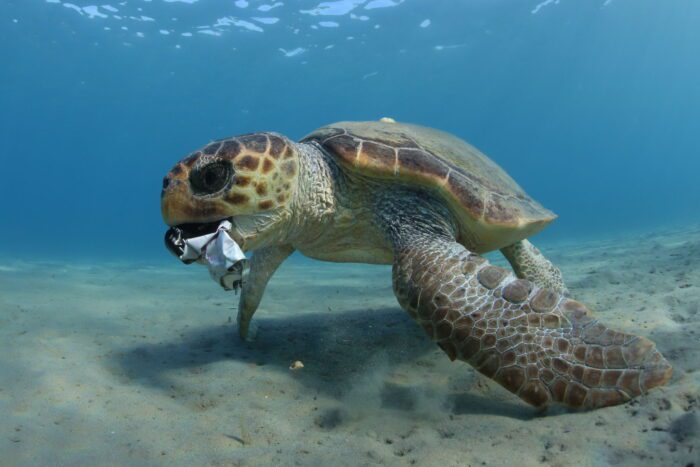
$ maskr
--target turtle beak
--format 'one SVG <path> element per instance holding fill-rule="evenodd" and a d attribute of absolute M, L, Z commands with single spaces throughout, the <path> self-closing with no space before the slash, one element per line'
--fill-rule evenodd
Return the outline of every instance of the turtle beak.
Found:
<path fill-rule="evenodd" d="M 216 231 L 220 222 L 213 222 L 211 223 L 198 223 L 182 224 L 174 226 L 168 229 L 165 234 L 164 241 L 167 250 L 186 264 L 190 264 L 195 261 L 181 258 L 185 252 L 186 240 L 197 237 L 213 233 Z"/>
<path fill-rule="evenodd" d="M 245 251 L 245 238 L 241 235 L 236 226 L 234 217 L 224 218 L 214 222 L 198 223 L 190 223 L 180 224 L 169 228 L 166 232 L 164 238 L 165 248 L 180 259 L 185 250 L 185 241 L 193 238 L 202 236 L 216 232 L 221 222 L 225 220 L 230 222 L 232 227 L 226 231 L 231 238 L 236 242 L 243 251 Z M 183 260 L 186 264 L 190 264 L 195 261 Z"/>
<path fill-rule="evenodd" d="M 172 227 L 165 232 L 164 242 L 166 247 L 166 249 L 178 258 L 180 258 L 184 253 L 184 241 L 183 234 L 182 230 L 177 227 Z"/>

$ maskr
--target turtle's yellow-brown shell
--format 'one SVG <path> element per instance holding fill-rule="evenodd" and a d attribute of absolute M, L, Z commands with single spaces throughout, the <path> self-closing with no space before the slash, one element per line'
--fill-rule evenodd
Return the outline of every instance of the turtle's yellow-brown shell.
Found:
<path fill-rule="evenodd" d="M 421 126 L 394 122 L 389 118 L 380 121 L 360 122 L 340 122 L 320 128 L 304 138 L 302 142 L 315 142 L 336 159 L 342 167 L 358 174 L 387 181 L 418 186 L 432 191 L 447 201 L 460 225 L 460 242 L 473 251 L 483 252 L 505 247 L 538 232 L 557 217 L 527 195 L 524 191 L 505 171 L 474 147 L 453 135 Z"/>

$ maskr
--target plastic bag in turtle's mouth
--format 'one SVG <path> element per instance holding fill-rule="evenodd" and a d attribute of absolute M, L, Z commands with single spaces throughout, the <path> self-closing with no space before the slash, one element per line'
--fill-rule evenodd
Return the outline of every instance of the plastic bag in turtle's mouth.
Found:
<path fill-rule="evenodd" d="M 227 290 L 237 290 L 242 284 L 247 263 L 247 259 L 238 244 L 229 236 L 228 232 L 232 227 L 231 221 L 225 220 L 220 222 L 217 228 L 214 232 L 194 237 L 186 238 L 183 230 L 177 227 L 173 227 L 166 232 L 165 240 L 166 248 L 186 264 L 196 262 L 207 266 L 213 280 Z"/>

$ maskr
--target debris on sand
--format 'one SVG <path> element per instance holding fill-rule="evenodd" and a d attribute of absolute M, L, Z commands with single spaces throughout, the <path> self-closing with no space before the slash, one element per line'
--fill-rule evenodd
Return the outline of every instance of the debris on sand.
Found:
<path fill-rule="evenodd" d="M 289 368 L 291 370 L 295 371 L 304 368 L 304 364 L 301 361 L 297 360 L 293 362 L 292 362 Z"/>

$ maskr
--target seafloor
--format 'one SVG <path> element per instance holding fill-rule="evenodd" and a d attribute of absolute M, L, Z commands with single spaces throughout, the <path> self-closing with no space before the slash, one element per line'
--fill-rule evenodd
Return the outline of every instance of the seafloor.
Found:
<path fill-rule="evenodd" d="M 390 288 L 390 268 L 295 261 L 285 264 L 272 281 L 257 317 L 261 327 L 256 343 L 243 343 L 236 338 L 234 296 L 218 290 L 204 269 L 170 262 L 157 266 L 134 263 L 102 264 L 11 261 L 0 265 L 0 464 L 9 466 L 66 465 L 442 465 L 597 465 L 700 465 L 700 228 L 542 246 L 545 252 L 562 267 L 574 296 L 590 305 L 605 322 L 619 329 L 651 337 L 676 369 L 671 384 L 621 406 L 589 412 L 569 412 L 559 409 L 540 414 L 463 363 L 449 361 L 397 305 Z M 289 364 L 301 359 L 305 368 L 291 372 Z"/>

